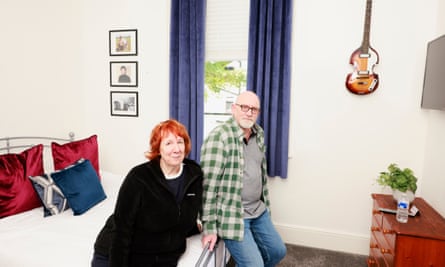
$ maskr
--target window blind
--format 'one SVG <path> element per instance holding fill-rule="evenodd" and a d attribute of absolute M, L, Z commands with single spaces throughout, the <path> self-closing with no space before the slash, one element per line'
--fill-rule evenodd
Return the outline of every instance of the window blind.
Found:
<path fill-rule="evenodd" d="M 248 41 L 249 14 L 249 0 L 207 0 L 206 27 L 206 38 L 205 42 L 206 49 L 206 61 L 237 60 L 247 58 Z"/>

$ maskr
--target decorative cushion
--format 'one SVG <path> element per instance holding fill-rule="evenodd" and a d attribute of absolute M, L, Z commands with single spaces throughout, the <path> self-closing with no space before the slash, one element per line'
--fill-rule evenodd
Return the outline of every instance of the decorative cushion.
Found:
<path fill-rule="evenodd" d="M 88 138 L 71 142 L 64 144 L 59 144 L 55 142 L 51 142 L 51 148 L 54 164 L 55 170 L 59 170 L 63 169 L 77 161 L 82 158 L 89 160 L 93 166 L 100 180 L 98 148 L 97 135 L 93 135 Z"/>
<path fill-rule="evenodd" d="M 29 177 L 31 180 L 35 189 L 39 196 L 44 206 L 44 217 L 58 214 L 64 211 L 69 208 L 67 200 L 63 194 L 61 190 L 54 182 L 50 175 L 44 174 L 38 176 L 31 176 Z"/>
<path fill-rule="evenodd" d="M 39 207 L 42 205 L 39 198 L 27 176 L 38 175 L 43 174 L 43 145 L 39 144 L 28 149 L 19 154 L 8 154 L 0 155 L 0 218 L 12 215 Z"/>
<path fill-rule="evenodd" d="M 44 173 L 43 154 L 43 146 L 44 145 L 41 144 L 34 146 L 26 150 L 21 153 L 25 158 L 25 173 L 26 177 L 43 174 Z"/>
<path fill-rule="evenodd" d="M 89 209 L 106 198 L 106 196 L 97 174 L 91 163 L 88 159 L 81 159 L 74 164 L 62 170 L 54 172 L 51 176 L 55 183 L 60 188 L 67 199 L 70 207 L 73 211 L 74 215 L 81 215 Z"/>

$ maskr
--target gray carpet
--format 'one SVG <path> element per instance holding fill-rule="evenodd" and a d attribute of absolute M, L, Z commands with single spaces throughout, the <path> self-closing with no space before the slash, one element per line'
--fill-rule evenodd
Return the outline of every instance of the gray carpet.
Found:
<path fill-rule="evenodd" d="M 287 252 L 286 256 L 276 267 L 367 267 L 367 255 L 362 255 L 352 254 L 327 250 L 294 245 L 287 245 Z"/>

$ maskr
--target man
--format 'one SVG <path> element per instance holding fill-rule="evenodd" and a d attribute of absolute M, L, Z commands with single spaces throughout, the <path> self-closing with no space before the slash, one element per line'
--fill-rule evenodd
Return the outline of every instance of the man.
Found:
<path fill-rule="evenodd" d="M 231 106 L 232 117 L 228 121 L 212 130 L 204 142 L 201 149 L 201 164 L 204 174 L 203 210 L 202 217 L 204 234 L 202 240 L 203 246 L 209 243 L 212 251 L 218 237 L 222 238 L 231 255 L 239 267 L 273 267 L 286 255 L 286 247 L 271 221 L 269 209 L 270 204 L 268 196 L 265 150 L 263 129 L 256 122 L 260 109 L 260 102 L 258 96 L 250 91 L 245 91 L 238 96 L 236 102 Z"/>
<path fill-rule="evenodd" d="M 118 82 L 121 83 L 130 83 L 131 81 L 131 80 L 127 73 L 127 69 L 125 65 L 122 65 L 120 68 L 120 75 L 118 79 Z"/>

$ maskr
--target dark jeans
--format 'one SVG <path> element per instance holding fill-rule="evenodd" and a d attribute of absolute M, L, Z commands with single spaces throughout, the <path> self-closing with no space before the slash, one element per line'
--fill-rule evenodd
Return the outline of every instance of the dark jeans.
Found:
<path fill-rule="evenodd" d="M 143 261 L 139 261 L 136 263 L 130 263 L 130 266 L 135 267 L 176 267 L 179 259 L 180 255 L 175 255 L 170 254 L 166 255 L 157 255 L 147 256 L 143 258 Z M 109 267 L 109 261 L 108 257 L 101 255 L 97 253 L 94 253 L 91 265 L 91 267 Z"/>

